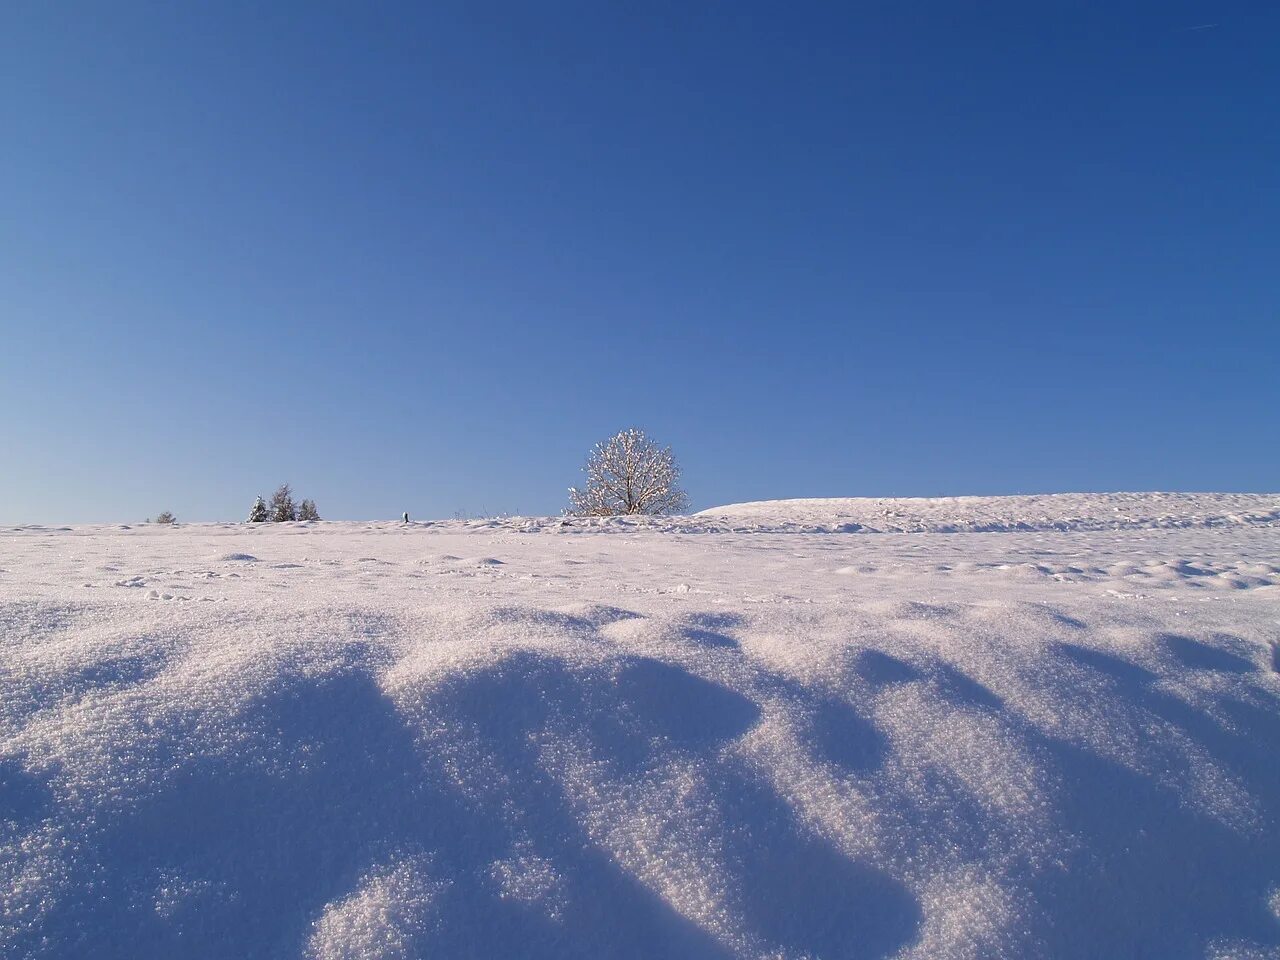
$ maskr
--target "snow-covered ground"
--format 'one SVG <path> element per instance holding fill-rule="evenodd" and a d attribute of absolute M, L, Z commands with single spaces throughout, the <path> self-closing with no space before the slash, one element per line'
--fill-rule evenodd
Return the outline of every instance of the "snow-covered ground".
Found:
<path fill-rule="evenodd" d="M 700 520 L 774 528 L 795 527 L 824 532 L 982 532 L 1052 530 L 1091 530 L 1217 526 L 1259 523 L 1280 524 L 1280 495 L 1168 493 L 1112 493 L 926 498 L 852 498 L 763 501 L 712 508 L 697 515 Z"/>
<path fill-rule="evenodd" d="M 773 502 L 657 522 L 508 520 L 413 525 L 353 523 L 8 528 L 0 537 L 0 957 L 429 957 L 1280 958 L 1280 497 L 1098 495 L 1066 497 Z"/>

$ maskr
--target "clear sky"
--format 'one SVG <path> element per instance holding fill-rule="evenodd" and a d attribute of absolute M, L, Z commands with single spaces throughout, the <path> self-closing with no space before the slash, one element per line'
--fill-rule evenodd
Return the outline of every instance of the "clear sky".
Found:
<path fill-rule="evenodd" d="M 591 443 L 634 423 L 676 448 L 695 507 L 755 498 L 1131 489 L 1280 489 L 1280 3 L 1260 2 L 754 2 L 120 3 L 6 3 L 0 11 L 0 522 L 138 520 L 168 507 L 182 519 L 235 519 L 284 479 L 334 519 L 558 511 Z"/>

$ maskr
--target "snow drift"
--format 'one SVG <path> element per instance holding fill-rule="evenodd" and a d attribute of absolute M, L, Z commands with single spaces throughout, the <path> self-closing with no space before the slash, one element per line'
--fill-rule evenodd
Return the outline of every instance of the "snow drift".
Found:
<path fill-rule="evenodd" d="M 822 532 L 992 532 L 1053 530 L 1088 530 L 1207 527 L 1243 524 L 1280 525 L 1280 494 L 1111 493 L 1107 494 L 1060 494 L 918 498 L 852 498 L 784 500 L 741 503 L 708 509 L 698 514 L 698 518 L 775 528 L 801 528 Z"/>
<path fill-rule="evenodd" d="M 1280 763 L 1280 540 L 1265 522 L 1159 529 L 860 537 L 769 534 L 554 536 L 551 521 L 538 528 L 345 524 L 25 529 L 0 537 L 0 949 L 4 957 L 1098 957 L 1274 957 L 1280 954 Z M 944 504 L 920 508 L 942 523 Z"/>

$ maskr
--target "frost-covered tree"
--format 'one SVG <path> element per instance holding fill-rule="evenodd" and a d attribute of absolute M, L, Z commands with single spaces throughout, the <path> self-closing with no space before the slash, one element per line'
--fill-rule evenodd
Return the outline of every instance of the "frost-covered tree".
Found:
<path fill-rule="evenodd" d="M 274 492 L 269 505 L 270 520 L 274 522 L 282 522 L 293 521 L 297 519 L 297 513 L 289 484 L 283 483 Z"/>
<path fill-rule="evenodd" d="M 304 521 L 321 519 L 314 501 L 310 499 L 304 499 L 298 507 L 297 519 Z"/>
<path fill-rule="evenodd" d="M 586 475 L 585 487 L 569 489 L 570 513 L 582 516 L 657 515 L 677 513 L 688 508 L 689 502 L 686 493 L 678 486 L 680 472 L 670 448 L 660 447 L 639 429 L 630 428 L 593 447 L 583 468 Z"/>
<path fill-rule="evenodd" d="M 255 523 L 267 522 L 270 519 L 266 503 L 260 495 L 257 496 L 246 522 Z"/>
<path fill-rule="evenodd" d="M 154 522 L 158 524 L 164 524 L 169 525 L 177 523 L 175 515 L 171 512 L 166 510 L 157 515 Z"/>

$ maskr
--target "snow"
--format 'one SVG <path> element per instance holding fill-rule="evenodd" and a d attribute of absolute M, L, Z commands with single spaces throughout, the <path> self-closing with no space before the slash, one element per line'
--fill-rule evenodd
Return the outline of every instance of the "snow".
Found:
<path fill-rule="evenodd" d="M 981 497 L 907 498 L 848 498 L 763 501 L 730 505 L 706 510 L 695 516 L 701 519 L 778 528 L 798 527 L 819 532 L 982 532 L 1048 530 L 1090 530 L 1216 526 L 1236 524 L 1280 524 L 1280 495 L 1167 493 L 1112 493 L 1108 494 L 1057 494 Z"/>
<path fill-rule="evenodd" d="M 1280 496 L 1132 494 L 932 500 L 774 501 L 655 521 L 522 518 L 436 523 L 315 523 L 6 528 L 0 541 L 0 957 L 897 957 L 1280 957 Z"/>

